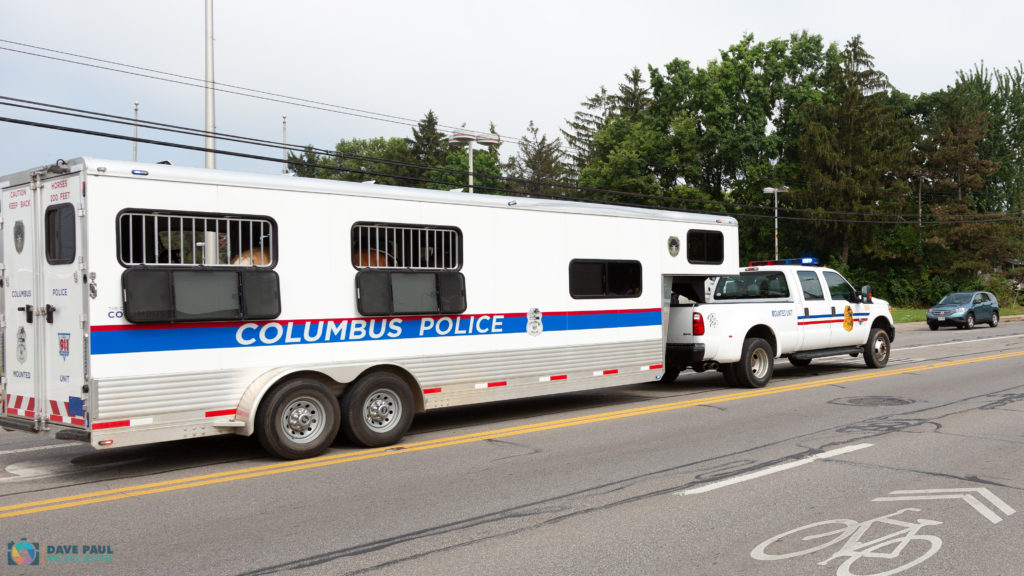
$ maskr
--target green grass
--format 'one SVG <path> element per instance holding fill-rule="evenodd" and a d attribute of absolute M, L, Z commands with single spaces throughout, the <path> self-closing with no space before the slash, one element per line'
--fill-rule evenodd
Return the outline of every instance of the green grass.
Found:
<path fill-rule="evenodd" d="M 895 323 L 913 322 L 921 322 L 925 321 L 926 308 L 894 308 L 892 312 Z M 1000 312 L 1001 316 L 1019 315 L 1024 314 L 1024 306 L 1018 305 L 1016 306 L 1000 306 Z"/>

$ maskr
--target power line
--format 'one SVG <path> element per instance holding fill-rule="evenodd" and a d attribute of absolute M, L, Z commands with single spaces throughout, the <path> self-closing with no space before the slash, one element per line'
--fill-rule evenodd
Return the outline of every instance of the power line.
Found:
<path fill-rule="evenodd" d="M 209 151 L 203 146 L 197 146 L 96 131 L 4 117 L 0 117 L 0 121 L 34 127 L 129 141 L 202 152 Z M 574 201 L 583 201 L 627 206 L 652 207 L 647 204 L 636 204 L 603 201 L 599 199 L 540 193 L 490 186 L 482 183 L 474 188 L 505 194 Z M 451 182 L 408 176 L 345 168 L 337 166 L 293 161 L 293 165 L 380 177 L 384 177 L 437 185 L 452 186 Z M 806 221 L 821 223 L 848 223 L 898 225 L 918 225 L 917 221 L 905 219 L 893 220 L 858 220 L 810 217 L 779 216 L 779 220 Z M 568 190 L 597 192 L 616 196 L 676 203 L 694 202 L 694 200 L 669 196 L 586 188 L 576 188 L 560 185 Z M 932 220 L 927 222 L 928 226 L 1006 222 L 1019 222 L 1022 218 L 1001 216 L 955 220 Z M 280 158 L 223 150 L 215 150 L 217 154 L 280 164 Z M 497 181 L 531 184 L 537 184 L 531 181 L 498 176 L 484 176 Z M 771 215 L 737 213 L 729 213 L 736 217 L 770 219 Z M 724 207 L 738 206 L 728 203 L 706 202 L 704 203 Z M 443 169 L 433 169 L 466 175 L 469 173 Z M 690 209 L 689 212 L 706 213 L 717 213 Z M 664 206 L 657 206 L 663 209 L 672 209 Z M 865 212 L 864 216 L 875 216 Z M 765 207 L 755 206 L 760 209 Z"/>
<path fill-rule="evenodd" d="M 0 42 L 31 49 L 99 63 L 95 64 L 44 54 L 39 54 L 23 50 L 0 46 L 0 50 L 129 75 L 192 87 L 205 89 L 206 85 L 204 79 L 132 65 L 0 38 Z M 418 120 L 315 100 L 217 82 L 213 88 L 218 92 L 289 105 L 412 127 L 418 126 Z M 508 137 L 498 134 L 502 141 L 518 144 L 522 139 L 514 137 Z M 438 124 L 438 126 L 456 132 L 467 128 Z M 473 132 L 484 133 L 478 129 Z"/>

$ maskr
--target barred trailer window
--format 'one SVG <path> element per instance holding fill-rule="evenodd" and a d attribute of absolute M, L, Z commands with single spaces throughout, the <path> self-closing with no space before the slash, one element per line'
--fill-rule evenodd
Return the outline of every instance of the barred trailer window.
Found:
<path fill-rule="evenodd" d="M 274 268 L 277 263 L 276 223 L 270 217 L 254 216 L 131 210 L 125 210 L 116 217 L 118 259 L 126 269 L 121 278 L 124 318 L 130 323 L 147 323 L 261 320 L 276 318 L 281 314 L 280 280 Z"/>
<path fill-rule="evenodd" d="M 410 225 L 385 223 L 357 223 L 352 227 L 351 236 L 352 265 L 358 269 L 375 268 L 394 268 L 414 270 L 460 270 L 462 263 L 462 235 L 459 229 L 451 227 Z"/>
<path fill-rule="evenodd" d="M 270 218 L 260 217 L 131 211 L 124 211 L 118 215 L 117 227 L 120 263 L 125 266 L 208 266 L 273 267 L 276 260 L 276 225 Z"/>

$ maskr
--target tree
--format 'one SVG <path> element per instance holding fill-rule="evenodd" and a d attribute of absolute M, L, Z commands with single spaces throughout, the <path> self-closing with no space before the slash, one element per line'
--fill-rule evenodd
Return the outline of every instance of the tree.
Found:
<path fill-rule="evenodd" d="M 594 135 L 604 127 L 614 108 L 614 102 L 603 85 L 599 92 L 581 103 L 584 109 L 576 112 L 572 121 L 566 121 L 570 130 L 561 129 L 561 133 L 565 140 L 567 150 L 568 164 L 572 175 L 577 178 L 582 170 L 594 160 L 594 146 L 593 141 Z"/>
<path fill-rule="evenodd" d="M 527 129 L 528 134 L 521 138 L 517 154 L 511 157 L 505 167 L 505 174 L 511 178 L 527 181 L 526 183 L 514 182 L 513 186 L 531 194 L 563 195 L 567 193 L 569 171 L 564 161 L 565 155 L 559 137 L 549 142 L 546 135 L 539 135 L 539 130 L 531 120 Z"/>
<path fill-rule="evenodd" d="M 799 153 L 805 186 L 794 190 L 794 198 L 802 205 L 825 213 L 816 224 L 819 239 L 839 250 L 839 265 L 846 267 L 849 263 L 851 248 L 856 242 L 859 254 L 867 256 L 876 246 L 873 226 L 854 226 L 850 218 L 835 218 L 836 213 L 898 213 L 903 205 L 907 188 L 902 176 L 908 166 L 912 130 L 908 120 L 891 101 L 891 87 L 885 74 L 873 68 L 873 59 L 864 48 L 860 37 L 856 36 L 847 43 L 838 64 L 829 61 L 824 72 L 824 89 L 821 101 L 810 101 L 801 108 L 802 121 L 805 131 L 799 142 Z"/>
<path fill-rule="evenodd" d="M 411 170 L 413 176 L 423 179 L 427 179 L 427 173 L 434 167 L 441 166 L 446 163 L 450 147 L 446 135 L 437 129 L 438 119 L 430 109 L 423 119 L 412 129 L 413 137 L 410 146 L 412 161 L 419 166 Z M 416 186 L 426 186 L 425 182 Z"/>

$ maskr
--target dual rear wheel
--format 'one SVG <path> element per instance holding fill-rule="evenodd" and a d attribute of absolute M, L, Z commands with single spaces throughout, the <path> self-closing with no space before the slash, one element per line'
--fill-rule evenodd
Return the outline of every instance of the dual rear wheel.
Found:
<path fill-rule="evenodd" d="M 286 459 L 297 459 L 313 457 L 323 453 L 335 440 L 340 430 L 348 441 L 364 447 L 380 447 L 398 442 L 407 431 L 412 421 L 414 407 L 412 394 L 404 379 L 391 372 L 371 372 L 360 377 L 347 388 L 340 401 L 322 382 L 312 378 L 295 378 L 281 383 L 271 389 L 260 405 L 255 424 L 257 438 L 264 449 L 272 455 Z"/>

